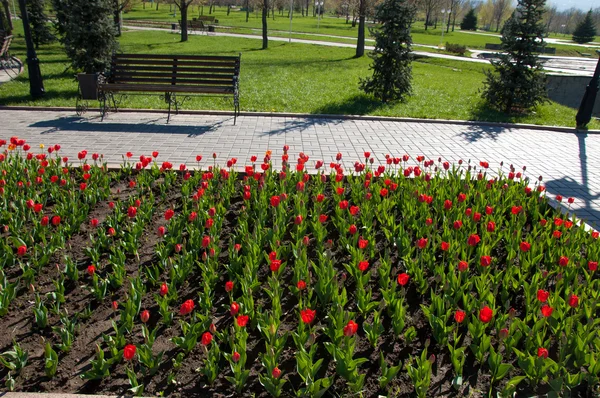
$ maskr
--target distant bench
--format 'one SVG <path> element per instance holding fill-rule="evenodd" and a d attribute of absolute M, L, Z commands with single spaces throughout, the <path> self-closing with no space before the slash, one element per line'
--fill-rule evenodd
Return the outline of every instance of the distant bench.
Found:
<path fill-rule="evenodd" d="M 101 75 L 98 85 L 99 99 L 101 103 L 102 118 L 104 117 L 110 105 L 107 106 L 107 99 L 111 100 L 116 111 L 116 104 L 113 94 L 127 92 L 150 93 L 165 93 L 161 96 L 169 106 L 167 124 L 170 118 L 172 104 L 177 113 L 181 104 L 190 97 L 186 95 L 182 101 L 177 101 L 177 94 L 206 94 L 220 96 L 232 96 L 234 108 L 234 125 L 240 110 L 239 101 L 239 79 L 241 55 L 235 56 L 213 56 L 129 54 L 116 54 L 112 57 L 110 73 L 105 77 Z"/>
<path fill-rule="evenodd" d="M 542 46 L 538 46 L 537 48 L 536 46 L 535 52 L 543 53 L 548 54 L 556 54 L 556 48 Z M 502 48 L 501 49 L 501 44 L 490 43 L 486 43 L 485 45 L 485 49 L 492 50 L 500 51 Z"/>
<path fill-rule="evenodd" d="M 187 26 L 188 30 L 193 31 L 206 31 L 207 29 L 203 21 L 197 20 L 188 20 L 187 22 Z M 179 24 L 181 30 L 182 28 L 182 22 L 180 19 Z"/>

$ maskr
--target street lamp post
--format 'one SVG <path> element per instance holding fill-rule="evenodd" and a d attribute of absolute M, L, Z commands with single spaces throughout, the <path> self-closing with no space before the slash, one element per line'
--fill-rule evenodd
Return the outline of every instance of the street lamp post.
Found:
<path fill-rule="evenodd" d="M 593 76 L 590 82 L 587 86 L 578 111 L 576 115 L 576 122 L 577 128 L 584 128 L 590 122 L 597 94 L 599 90 L 600 81 L 600 59 L 599 59 Z M 596 50 L 597 54 L 600 54 L 600 50 Z"/>
<path fill-rule="evenodd" d="M 319 27 L 320 21 L 321 12 L 323 4 L 323 1 L 318 1 L 316 2 L 317 10 L 318 21 L 317 24 L 317 31 L 319 31 Z"/>
<path fill-rule="evenodd" d="M 19 0 L 20 9 L 27 49 L 27 61 L 30 85 L 30 93 L 34 99 L 42 97 L 45 93 L 39 62 L 32 39 L 28 16 L 26 7 L 25 0 Z"/>
<path fill-rule="evenodd" d="M 444 9 L 441 10 L 442 16 L 442 32 L 441 39 L 440 43 L 439 48 L 442 48 L 443 44 L 444 30 L 445 20 L 445 16 L 446 10 Z M 450 17 L 450 10 L 448 10 L 448 14 Z"/>

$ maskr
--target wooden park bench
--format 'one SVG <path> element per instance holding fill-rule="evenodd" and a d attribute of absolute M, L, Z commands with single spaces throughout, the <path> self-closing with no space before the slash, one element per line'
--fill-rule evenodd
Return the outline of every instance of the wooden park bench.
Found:
<path fill-rule="evenodd" d="M 107 99 L 112 102 L 116 112 L 117 107 L 114 98 L 114 93 L 160 93 L 169 107 L 167 123 L 170 119 L 171 109 L 174 105 L 177 114 L 180 106 L 192 95 L 201 94 L 217 96 L 232 96 L 234 108 L 234 125 L 240 112 L 239 99 L 239 79 L 241 55 L 235 56 L 214 56 L 131 54 L 115 54 L 112 59 L 110 72 L 106 77 L 100 76 L 98 88 L 102 117 L 108 112 Z M 184 94 L 184 98 L 180 102 L 177 98 L 177 94 Z"/>
<path fill-rule="evenodd" d="M 8 52 L 13 38 L 12 34 L 8 36 L 0 36 L 0 62 L 7 61 L 8 61 L 10 57 Z"/>
<path fill-rule="evenodd" d="M 209 23 L 217 23 L 214 16 L 200 16 L 196 19 L 199 21 L 201 21 Z"/>
<path fill-rule="evenodd" d="M 189 31 L 199 31 L 203 32 L 207 30 L 207 28 L 202 20 L 188 20 L 187 23 L 187 27 Z M 179 24 L 181 30 L 182 28 L 182 22 L 180 19 Z"/>

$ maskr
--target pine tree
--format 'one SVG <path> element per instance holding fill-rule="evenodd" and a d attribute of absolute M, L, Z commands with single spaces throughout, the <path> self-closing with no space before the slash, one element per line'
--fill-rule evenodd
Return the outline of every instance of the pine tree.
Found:
<path fill-rule="evenodd" d="M 501 47 L 502 53 L 497 61 L 493 61 L 494 71 L 486 71 L 486 78 L 482 95 L 489 105 L 506 113 L 527 111 L 541 103 L 547 102 L 546 77 L 542 70 L 542 65 L 535 52 L 542 43 L 544 28 L 542 17 L 546 0 L 518 0 L 517 8 L 502 29 Z"/>
<path fill-rule="evenodd" d="M 368 55 L 374 60 L 371 66 L 374 76 L 360 81 L 360 88 L 368 94 L 372 94 L 378 99 L 385 102 L 403 99 L 405 95 L 410 94 L 411 88 L 412 70 L 411 66 L 412 58 L 411 50 L 412 40 L 410 30 L 415 14 L 415 8 L 406 0 L 385 0 L 377 9 L 375 19 L 379 22 L 380 28 L 370 30 L 375 39 L 375 50 Z"/>
<path fill-rule="evenodd" d="M 469 30 L 476 31 L 477 29 L 477 17 L 473 8 L 471 8 L 467 14 L 464 17 L 460 25 L 461 30 Z"/>
<path fill-rule="evenodd" d="M 49 20 L 46 14 L 45 8 L 46 4 L 45 0 L 28 0 L 26 4 L 31 28 L 32 39 L 37 49 L 40 44 L 48 44 L 56 40 L 55 36 L 52 33 L 48 24 Z"/>
<path fill-rule="evenodd" d="M 103 72 L 107 70 L 110 64 L 112 54 L 117 50 L 118 46 L 116 39 L 116 29 L 113 18 L 114 14 L 114 4 L 112 0 L 52 0 L 53 7 L 56 13 L 56 25 L 67 55 L 71 60 L 73 70 L 89 73 Z"/>
<path fill-rule="evenodd" d="M 580 22 L 576 27 L 573 33 L 572 39 L 573 41 L 581 44 L 593 41 L 597 32 L 592 17 L 592 9 L 587 14 L 583 21 Z"/>

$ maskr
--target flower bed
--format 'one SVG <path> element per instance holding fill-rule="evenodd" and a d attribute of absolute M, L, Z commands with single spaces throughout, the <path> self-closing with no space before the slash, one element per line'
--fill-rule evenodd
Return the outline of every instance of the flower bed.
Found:
<path fill-rule="evenodd" d="M 587 231 L 548 205 L 540 178 L 527 178 L 525 169 L 490 172 L 486 161 L 475 165 L 387 156 L 385 165 L 375 165 L 369 153 L 350 170 L 341 168 L 341 154 L 328 166 L 303 154 L 291 165 L 286 147 L 282 159 L 286 172 L 272 170 L 270 153 L 239 170 L 234 159 L 205 171 L 175 170 L 155 152 L 152 156 L 125 154 L 122 169 L 108 171 L 100 155 L 80 152 L 77 160 L 61 158 L 59 145 L 35 152 L 22 140 L 12 138 L 0 160 L 0 270 L 0 365 L 5 388 L 23 391 L 154 394 L 335 396 L 361 392 L 364 396 L 391 395 L 444 396 L 462 394 L 541 394 L 551 391 L 584 395 L 597 388 L 600 372 L 598 326 L 598 233 Z"/>

